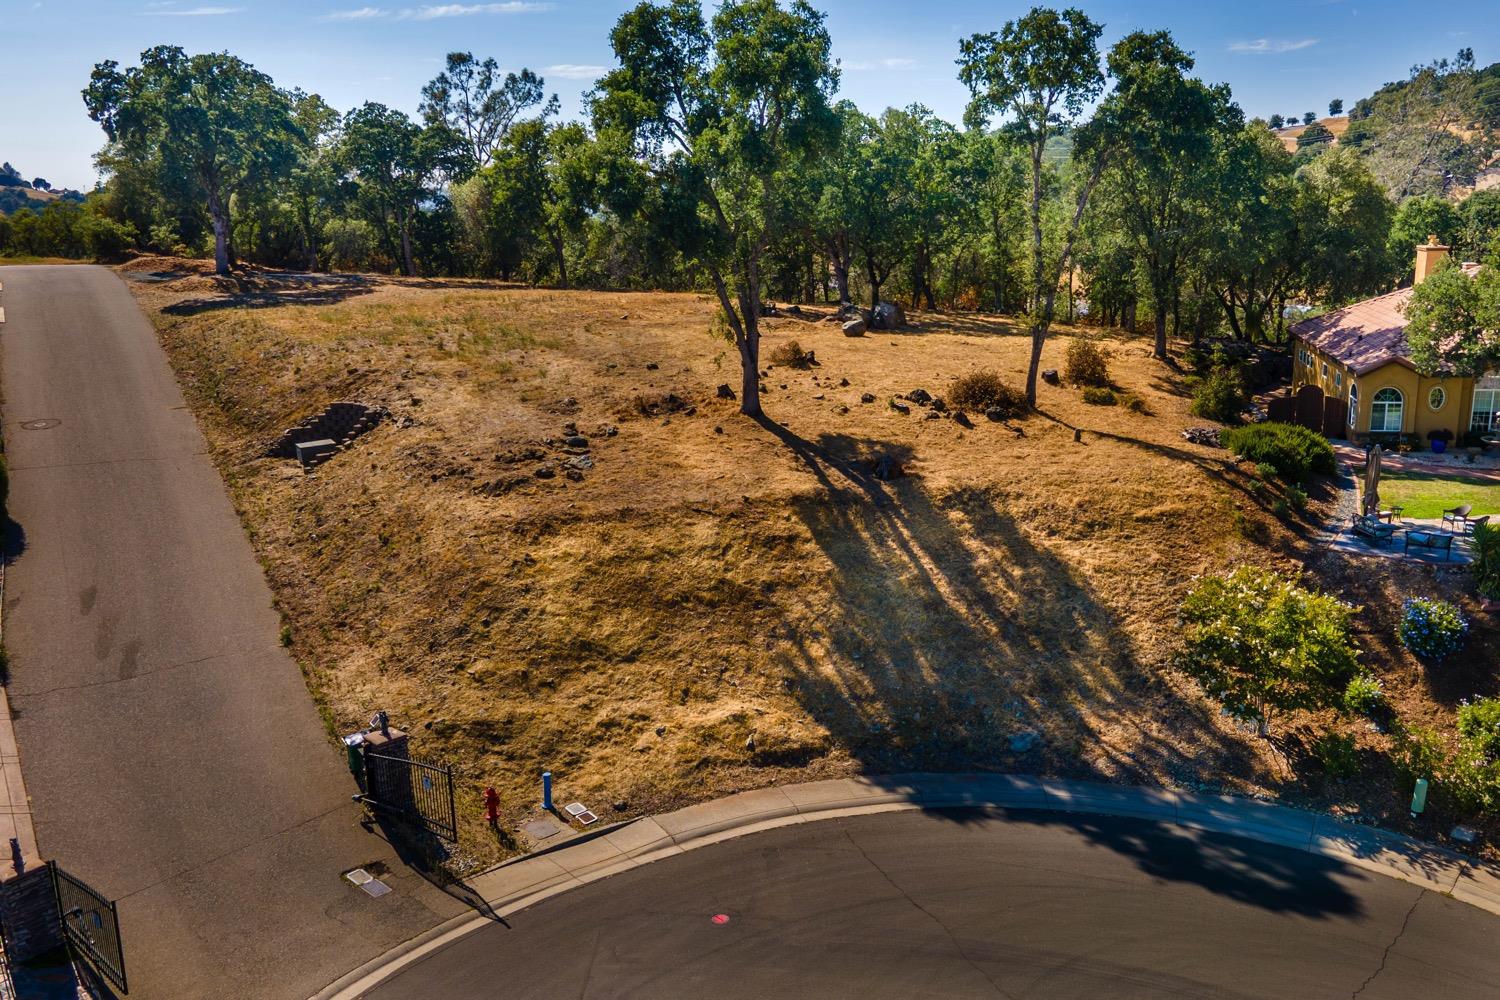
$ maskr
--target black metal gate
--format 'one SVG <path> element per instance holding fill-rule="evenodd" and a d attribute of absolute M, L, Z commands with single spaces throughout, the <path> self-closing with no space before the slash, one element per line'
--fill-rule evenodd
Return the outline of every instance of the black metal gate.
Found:
<path fill-rule="evenodd" d="M 123 993 L 128 993 L 116 905 L 84 882 L 69 874 L 53 863 L 49 863 L 64 936 L 69 945 L 88 962 L 90 966 Z"/>
<path fill-rule="evenodd" d="M 457 842 L 456 810 L 452 770 L 449 766 L 429 763 L 405 757 L 387 755 L 366 751 L 364 755 L 368 792 L 362 797 L 369 805 L 398 819 L 411 823 L 450 842 Z"/>

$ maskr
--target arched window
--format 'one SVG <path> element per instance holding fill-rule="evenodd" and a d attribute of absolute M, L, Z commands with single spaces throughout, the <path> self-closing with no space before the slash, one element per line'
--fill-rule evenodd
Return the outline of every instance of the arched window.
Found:
<path fill-rule="evenodd" d="M 1392 387 L 1386 387 L 1377 391 L 1372 398 L 1370 425 L 1370 432 L 1400 433 L 1403 425 L 1403 397 L 1399 390 Z"/>

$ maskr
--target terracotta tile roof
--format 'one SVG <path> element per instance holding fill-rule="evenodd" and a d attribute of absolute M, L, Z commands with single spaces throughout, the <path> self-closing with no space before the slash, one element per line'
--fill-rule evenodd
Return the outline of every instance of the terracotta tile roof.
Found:
<path fill-rule="evenodd" d="M 1409 287 L 1363 301 L 1294 325 L 1291 329 L 1292 334 L 1345 365 L 1357 375 L 1362 375 L 1393 362 L 1411 367 L 1405 333 L 1406 320 L 1404 310 L 1413 290 Z M 1464 269 L 1471 276 L 1478 271 L 1478 265 L 1465 265 Z"/>

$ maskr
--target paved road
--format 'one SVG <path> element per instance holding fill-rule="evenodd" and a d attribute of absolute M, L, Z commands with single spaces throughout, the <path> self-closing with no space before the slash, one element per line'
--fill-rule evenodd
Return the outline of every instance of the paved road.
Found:
<path fill-rule="evenodd" d="M 550 998 L 917 998 L 1298 998 L 1494 998 L 1500 991 L 1500 919 L 1429 891 L 1299 852 L 1215 835 L 1193 836 L 1143 821 L 1022 812 L 1007 818 L 970 813 L 890 813 L 782 828 L 694 851 L 567 892 L 460 939 L 367 994 L 370 1000 L 448 1000 Z"/>
<path fill-rule="evenodd" d="M 11 701 L 42 852 L 119 901 L 132 998 L 240 997 L 302 1000 L 347 970 L 463 908 L 396 863 L 383 843 L 359 827 L 350 778 L 330 744 L 297 667 L 278 643 L 279 624 L 266 583 L 151 329 L 119 277 L 92 267 L 0 267 L 7 323 L 0 331 L 12 515 L 24 533 L 24 546 L 7 575 L 4 639 L 11 656 Z M 376 859 L 392 864 L 395 893 L 376 901 L 341 881 L 340 872 Z M 36 420 L 57 421 L 47 429 L 22 429 Z"/>

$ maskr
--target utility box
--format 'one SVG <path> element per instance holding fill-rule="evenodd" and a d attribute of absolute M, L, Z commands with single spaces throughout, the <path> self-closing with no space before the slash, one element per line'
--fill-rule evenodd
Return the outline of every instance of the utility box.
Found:
<path fill-rule="evenodd" d="M 312 440 L 295 444 L 296 457 L 305 470 L 310 470 L 336 453 L 338 446 L 332 439 Z"/>

